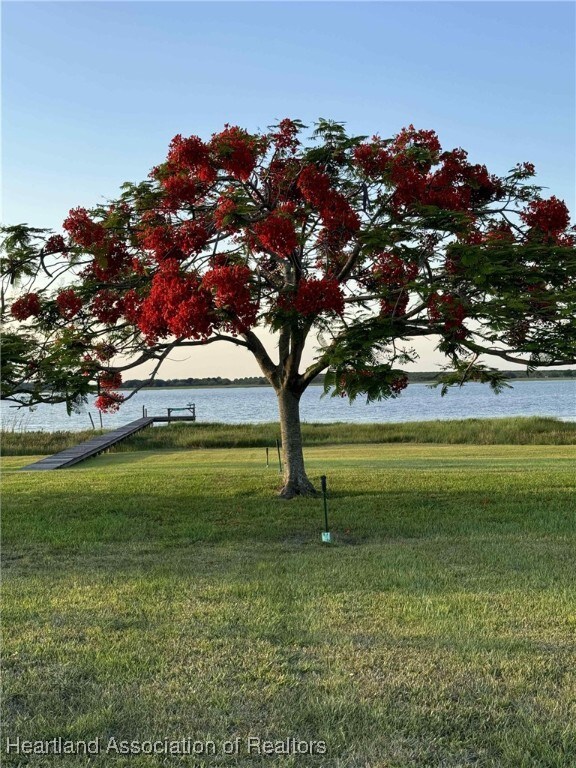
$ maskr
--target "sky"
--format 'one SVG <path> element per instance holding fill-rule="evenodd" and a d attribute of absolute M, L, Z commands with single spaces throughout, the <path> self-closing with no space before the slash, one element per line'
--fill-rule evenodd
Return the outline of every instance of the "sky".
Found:
<path fill-rule="evenodd" d="M 299 118 L 309 126 L 319 117 L 344 121 L 352 133 L 391 136 L 407 125 L 436 130 L 444 148 L 464 147 L 472 162 L 485 163 L 491 172 L 503 174 L 519 161 L 534 162 L 539 182 L 575 210 L 576 78 L 575 74 L 576 6 L 570 2 L 186 2 L 24 2 L 12 0 L 2 4 L 2 84 L 3 224 L 25 223 L 58 230 L 70 207 L 89 206 L 116 196 L 123 181 L 141 181 L 165 156 L 169 140 L 177 133 L 208 138 L 228 122 L 252 130 L 263 129 L 285 117 Z M 178 354 L 163 370 L 162 376 L 242 376 L 259 374 L 255 361 L 243 350 L 217 345 L 199 352 Z M 431 342 L 421 342 L 418 369 L 430 369 L 440 361 Z"/>

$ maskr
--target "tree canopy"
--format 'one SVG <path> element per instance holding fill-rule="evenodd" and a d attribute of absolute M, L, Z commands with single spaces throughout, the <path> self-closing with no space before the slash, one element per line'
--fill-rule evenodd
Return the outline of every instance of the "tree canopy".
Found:
<path fill-rule="evenodd" d="M 576 361 L 576 238 L 565 203 L 554 196 L 543 197 L 531 162 L 518 163 L 505 176 L 492 175 L 484 165 L 471 163 L 464 149 L 443 150 L 435 132 L 407 127 L 391 138 L 350 136 L 342 123 L 319 119 L 310 141 L 302 139 L 307 127 L 287 118 L 265 132 L 251 133 L 230 124 L 206 141 L 196 136 L 174 136 L 165 159 L 141 183 L 125 183 L 118 199 L 92 209 L 72 208 L 59 234 L 20 225 L 4 227 L 2 309 L 4 321 L 2 395 L 23 404 L 64 401 L 71 407 L 96 390 L 98 408 L 117 409 L 125 396 L 116 391 L 128 369 L 150 361 L 152 378 L 173 349 L 226 341 L 249 349 L 280 398 L 286 393 L 297 400 L 316 375 L 325 372 L 325 388 L 334 395 L 375 399 L 397 396 L 408 383 L 403 367 L 416 357 L 409 340 L 430 335 L 447 358 L 444 386 L 475 379 L 501 388 L 503 375 L 485 365 L 482 354 L 534 368 Z M 317 339 L 315 362 L 302 369 L 302 353 L 308 338 Z M 258 331 L 265 326 L 276 335 L 276 350 L 267 349 Z"/>

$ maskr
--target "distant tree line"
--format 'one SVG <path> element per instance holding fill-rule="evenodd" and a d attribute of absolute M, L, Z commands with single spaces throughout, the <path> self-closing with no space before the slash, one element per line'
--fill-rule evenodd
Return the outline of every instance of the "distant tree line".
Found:
<path fill-rule="evenodd" d="M 160 388 L 169 387 L 173 388 L 192 387 L 213 387 L 236 386 L 270 386 L 268 381 L 263 377 L 256 376 L 231 379 L 219 377 L 195 378 L 191 377 L 178 379 L 163 379 L 157 378 L 150 382 L 144 384 L 150 388 Z M 143 380 L 134 379 L 124 381 L 121 388 L 132 389 L 143 384 Z"/>
<path fill-rule="evenodd" d="M 146 387 L 153 388 L 215 387 L 238 386 L 270 386 L 265 377 L 256 376 L 230 379 L 231 378 L 219 377 L 163 379 L 158 378 L 145 384 Z M 576 369 L 567 370 L 539 370 L 528 373 L 524 370 L 504 371 L 506 379 L 541 379 L 576 378 Z M 439 374 L 439 371 L 416 371 L 407 373 L 409 381 L 415 383 L 434 382 Z M 142 386 L 145 381 L 137 379 L 130 379 L 123 383 L 122 388 L 131 389 Z M 314 383 L 323 385 L 325 376 L 319 375 Z"/>

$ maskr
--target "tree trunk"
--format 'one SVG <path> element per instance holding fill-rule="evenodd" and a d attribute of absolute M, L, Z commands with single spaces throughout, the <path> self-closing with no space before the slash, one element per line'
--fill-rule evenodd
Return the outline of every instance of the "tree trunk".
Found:
<path fill-rule="evenodd" d="M 313 495 L 317 493 L 314 487 L 307 477 L 304 465 L 299 407 L 301 393 L 295 393 L 287 388 L 283 388 L 277 392 L 279 408 L 284 468 L 284 485 L 280 494 L 282 498 L 289 499 L 299 495 Z"/>

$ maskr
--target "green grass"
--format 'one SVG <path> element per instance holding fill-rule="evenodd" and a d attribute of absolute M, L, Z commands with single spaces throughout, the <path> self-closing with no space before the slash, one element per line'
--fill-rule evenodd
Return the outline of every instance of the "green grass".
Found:
<path fill-rule="evenodd" d="M 103 434 L 104 430 L 85 430 L 76 432 L 64 431 L 47 432 L 43 431 L 33 431 L 27 432 L 23 431 L 5 430 L 0 433 L 0 442 L 3 456 L 22 455 L 49 455 L 63 450 L 98 435 Z"/>
<path fill-rule="evenodd" d="M 339 423 L 303 425 L 303 437 L 305 445 L 312 446 L 344 444 L 386 443 L 491 444 L 576 444 L 576 424 L 548 417 L 517 417 L 512 418 L 478 419 L 400 423 L 360 424 Z M 191 449 L 197 448 L 273 447 L 279 435 L 278 423 L 229 425 L 198 422 L 194 424 L 180 423 L 144 430 L 116 447 L 116 451 Z M 79 433 L 67 432 L 3 432 L 1 436 L 3 455 L 32 455 L 54 453 L 101 433 L 87 431 Z"/>
<path fill-rule="evenodd" d="M 358 445 L 308 448 L 307 457 L 311 477 L 328 476 L 334 546 L 320 544 L 322 509 L 319 500 L 281 501 L 274 497 L 279 473 L 265 467 L 261 448 L 109 454 L 64 472 L 18 473 L 29 457 L 4 458 L 4 738 L 137 739 L 190 737 L 219 742 L 251 734 L 273 739 L 326 740 L 327 756 L 215 756 L 210 758 L 82 756 L 26 758 L 3 754 L 3 765 L 122 766 L 287 766 L 350 768 L 458 767 L 509 768 L 576 766 L 574 503 L 576 451 L 570 446 Z"/>

